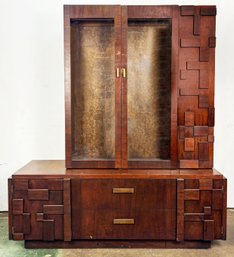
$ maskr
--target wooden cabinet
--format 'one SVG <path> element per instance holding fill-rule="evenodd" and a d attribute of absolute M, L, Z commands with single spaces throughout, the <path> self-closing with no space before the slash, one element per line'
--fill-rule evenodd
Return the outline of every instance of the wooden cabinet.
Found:
<path fill-rule="evenodd" d="M 65 63 L 66 161 L 33 161 L 14 174 L 9 181 L 9 237 L 15 240 L 24 240 L 27 248 L 60 247 L 147 247 L 172 248 L 208 248 L 213 240 L 226 238 L 226 204 L 227 182 L 223 175 L 213 168 L 214 116 L 214 94 L 215 30 L 216 6 L 114 6 L 70 5 L 64 7 Z"/>

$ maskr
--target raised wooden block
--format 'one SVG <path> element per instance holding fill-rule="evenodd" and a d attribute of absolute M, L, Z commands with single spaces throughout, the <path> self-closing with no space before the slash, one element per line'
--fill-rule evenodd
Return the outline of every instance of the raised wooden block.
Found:
<path fill-rule="evenodd" d="M 209 71 L 207 69 L 203 69 L 199 71 L 199 88 L 204 89 L 208 89 L 209 87 Z"/>
<path fill-rule="evenodd" d="M 210 6 L 212 7 L 205 6 L 207 7 L 201 7 L 200 11 L 200 15 L 203 16 L 216 16 L 217 12 L 216 7 L 214 6 Z"/>
<path fill-rule="evenodd" d="M 179 126 L 179 137 L 180 139 L 184 139 L 185 135 L 185 126 Z"/>
<path fill-rule="evenodd" d="M 213 186 L 213 182 L 212 179 L 199 179 L 199 184 L 200 190 L 212 190 Z"/>
<path fill-rule="evenodd" d="M 199 189 L 185 189 L 184 192 L 184 199 L 187 200 L 199 200 L 200 196 L 199 191 Z"/>
<path fill-rule="evenodd" d="M 31 200 L 49 200 L 49 191 L 46 189 L 29 189 L 28 192 L 28 199 Z"/>
<path fill-rule="evenodd" d="M 208 125 L 209 127 L 213 127 L 215 123 L 215 109 L 213 108 L 209 108 L 208 113 Z"/>
<path fill-rule="evenodd" d="M 214 240 L 214 220 L 205 220 L 204 223 L 204 240 L 210 241 Z"/>
<path fill-rule="evenodd" d="M 208 132 L 209 132 L 208 126 L 194 126 L 194 136 L 197 137 L 208 136 Z"/>
<path fill-rule="evenodd" d="M 46 214 L 52 214 L 56 215 L 63 214 L 64 212 L 64 206 L 62 205 L 43 205 L 43 213 Z"/>
<path fill-rule="evenodd" d="M 204 161 L 209 160 L 209 144 L 207 143 L 202 142 L 204 143 L 199 143 L 198 146 L 198 150 L 199 160 L 200 160 Z"/>
<path fill-rule="evenodd" d="M 212 213 L 211 206 L 205 206 L 203 209 L 205 215 L 211 215 Z M 213 206 L 212 205 L 212 207 L 213 207 Z"/>
<path fill-rule="evenodd" d="M 193 126 L 194 124 L 195 116 L 194 112 L 188 111 L 186 111 L 185 114 L 185 126 Z"/>
<path fill-rule="evenodd" d="M 208 96 L 204 95 L 199 95 L 199 108 L 208 108 L 209 106 L 209 100 Z"/>
<path fill-rule="evenodd" d="M 187 137 L 193 137 L 193 127 L 185 127 L 184 130 L 184 136 Z"/>
<path fill-rule="evenodd" d="M 200 47 L 200 51 L 199 58 L 200 62 L 208 62 L 209 60 L 209 48 L 207 47 Z"/>
<path fill-rule="evenodd" d="M 203 221 L 204 219 L 204 214 L 202 213 L 185 213 L 184 216 L 184 221 L 192 221 L 196 222 Z"/>
<path fill-rule="evenodd" d="M 19 215 L 23 214 L 23 199 L 13 199 L 12 207 L 13 215 Z"/>
<path fill-rule="evenodd" d="M 54 241 L 54 220 L 44 220 L 43 223 L 43 240 L 46 241 Z"/>
<path fill-rule="evenodd" d="M 22 179 L 15 181 L 14 179 L 14 190 L 28 190 L 28 179 Z"/>
<path fill-rule="evenodd" d="M 197 160 L 180 160 L 180 168 L 199 168 L 199 161 Z"/>
<path fill-rule="evenodd" d="M 180 7 L 181 11 L 181 16 L 190 16 L 194 15 L 195 11 L 195 6 L 182 6 Z"/>
<path fill-rule="evenodd" d="M 23 233 L 26 234 L 30 234 L 31 230 L 31 217 L 30 213 L 23 213 Z"/>
<path fill-rule="evenodd" d="M 194 151 L 194 144 L 195 146 L 194 142 L 194 138 L 185 138 L 184 145 L 184 151 Z"/>
<path fill-rule="evenodd" d="M 223 206 L 223 190 L 219 189 L 213 189 L 212 196 L 212 206 L 213 210 L 222 210 Z"/>
<path fill-rule="evenodd" d="M 200 47 L 200 39 L 195 37 L 191 37 L 193 38 L 182 38 L 180 41 L 180 45 L 183 49 L 183 47 L 187 48 Z"/>
<path fill-rule="evenodd" d="M 216 37 L 209 37 L 209 47 L 211 48 L 215 48 L 216 46 Z"/>

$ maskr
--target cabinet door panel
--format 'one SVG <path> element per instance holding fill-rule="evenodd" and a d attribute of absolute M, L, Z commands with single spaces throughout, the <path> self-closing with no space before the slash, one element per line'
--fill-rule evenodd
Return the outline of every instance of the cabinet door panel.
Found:
<path fill-rule="evenodd" d="M 120 112 L 116 109 L 121 107 L 119 103 L 121 88 L 119 87 L 121 78 L 117 80 L 115 71 L 117 66 L 120 66 L 120 54 L 121 49 L 120 30 L 120 6 L 65 6 L 65 65 L 66 99 L 66 163 L 68 168 L 113 168 L 119 166 L 120 156 L 120 134 L 118 130 L 120 126 Z"/>
<path fill-rule="evenodd" d="M 164 6 L 150 7 L 129 6 L 127 9 L 127 38 L 126 43 L 127 69 L 127 79 L 125 87 L 127 92 L 126 99 L 123 100 L 123 111 L 127 111 L 127 125 L 123 133 L 123 137 L 126 132 L 127 141 L 126 152 L 129 168 L 170 168 L 176 166 L 176 138 L 177 134 L 176 113 L 176 93 L 177 81 L 176 76 L 177 69 L 174 65 L 177 55 L 178 45 L 176 45 L 178 34 L 177 30 L 178 14 L 178 6 L 168 7 Z"/>

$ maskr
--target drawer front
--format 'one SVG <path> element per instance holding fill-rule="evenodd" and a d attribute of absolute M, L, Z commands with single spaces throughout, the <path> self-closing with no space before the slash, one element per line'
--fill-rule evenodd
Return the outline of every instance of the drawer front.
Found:
<path fill-rule="evenodd" d="M 176 228 L 176 180 L 139 180 L 104 179 L 100 180 L 72 180 L 72 215 L 73 239 L 151 239 L 174 240 Z"/>

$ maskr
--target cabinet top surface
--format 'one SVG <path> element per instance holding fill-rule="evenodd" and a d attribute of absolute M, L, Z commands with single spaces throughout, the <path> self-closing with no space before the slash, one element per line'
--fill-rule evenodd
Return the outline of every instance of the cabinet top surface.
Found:
<path fill-rule="evenodd" d="M 133 178 L 143 178 L 147 179 L 158 178 L 168 178 L 172 179 L 181 178 L 194 178 L 198 177 L 220 179 L 224 176 L 215 169 L 176 169 L 172 170 L 152 169 L 129 169 L 125 170 L 111 169 L 65 169 L 65 160 L 33 160 L 13 174 L 13 178 L 16 177 L 22 177 L 33 176 L 37 177 L 39 176 L 43 176 L 43 178 L 59 178 L 63 177 L 90 178 L 120 178 L 124 179 Z"/>

